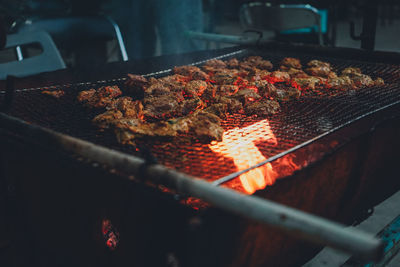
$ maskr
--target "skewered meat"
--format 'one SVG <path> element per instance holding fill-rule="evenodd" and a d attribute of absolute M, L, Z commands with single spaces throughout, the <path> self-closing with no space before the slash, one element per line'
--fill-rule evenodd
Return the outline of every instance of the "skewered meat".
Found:
<path fill-rule="evenodd" d="M 302 67 L 301 63 L 299 59 L 290 57 L 285 57 L 280 63 L 280 69 L 286 71 L 291 68 L 297 69 L 301 69 Z"/>
<path fill-rule="evenodd" d="M 253 115 L 264 116 L 274 114 L 280 111 L 280 107 L 279 103 L 273 100 L 262 99 L 264 100 L 254 102 L 250 104 L 245 106 L 245 113 L 248 115 Z"/>
<path fill-rule="evenodd" d="M 91 89 L 86 91 L 83 91 L 79 93 L 77 98 L 79 102 L 83 103 L 85 106 L 93 108 L 103 108 L 107 106 L 111 103 L 113 99 L 121 95 L 122 93 L 118 86 L 103 86 L 96 90 L 95 89 Z"/>
<path fill-rule="evenodd" d="M 58 99 L 59 98 L 60 98 L 65 95 L 65 91 L 61 90 L 55 90 L 53 91 L 45 90 L 41 92 L 42 94 L 50 96 Z"/>

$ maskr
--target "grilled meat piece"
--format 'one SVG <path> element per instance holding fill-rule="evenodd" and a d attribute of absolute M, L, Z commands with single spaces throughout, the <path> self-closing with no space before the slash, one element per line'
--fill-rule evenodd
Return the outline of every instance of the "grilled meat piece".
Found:
<path fill-rule="evenodd" d="M 353 67 L 349 67 L 342 70 L 342 75 L 347 76 L 353 75 L 356 74 L 360 74 L 362 73 L 360 68 Z"/>
<path fill-rule="evenodd" d="M 309 68 L 308 67 L 305 71 L 309 74 L 313 76 L 332 78 L 333 78 L 337 77 L 336 73 L 332 71 L 331 65 L 329 63 L 317 60 L 312 60 L 306 64 Z"/>
<path fill-rule="evenodd" d="M 337 74 L 329 69 L 325 67 L 310 67 L 312 68 L 308 68 L 305 70 L 309 75 L 314 76 L 320 77 L 333 78 L 337 77 Z"/>
<path fill-rule="evenodd" d="M 287 72 L 293 80 L 293 78 L 306 78 L 310 77 L 309 75 L 302 70 L 293 68 L 289 68 L 287 71 Z"/>
<path fill-rule="evenodd" d="M 274 73 L 273 71 L 269 77 L 278 82 L 286 82 L 290 81 L 290 77 L 289 73 L 281 71 L 274 71 Z"/>
<path fill-rule="evenodd" d="M 236 99 L 231 97 L 217 96 L 216 99 L 216 103 L 222 104 L 226 104 L 228 109 L 229 113 L 237 113 L 243 110 L 243 106 L 241 102 L 240 101 Z"/>
<path fill-rule="evenodd" d="M 227 61 L 226 60 L 226 65 L 230 68 L 238 68 L 239 66 L 239 61 L 235 58 L 233 58 L 231 59 Z"/>
<path fill-rule="evenodd" d="M 268 76 L 272 73 L 266 70 L 262 70 L 255 68 L 253 68 L 248 74 L 247 80 L 252 81 L 256 81 L 263 80 Z"/>
<path fill-rule="evenodd" d="M 222 69 L 226 69 L 227 68 L 227 64 L 223 61 L 221 60 L 213 59 L 205 62 L 205 64 L 201 67 L 203 71 L 204 71 L 207 73 L 212 73 L 218 71 Z"/>
<path fill-rule="evenodd" d="M 359 88 L 363 87 L 367 87 L 374 86 L 375 84 L 375 83 L 370 76 L 363 74 L 359 74 L 355 75 L 349 76 L 352 80 L 353 81 L 355 86 Z"/>
<path fill-rule="evenodd" d="M 253 70 L 257 68 L 250 62 L 246 61 L 241 61 L 243 62 L 239 62 L 239 67 L 241 71 L 249 71 L 249 72 L 253 71 L 255 71 Z"/>
<path fill-rule="evenodd" d="M 184 116 L 196 110 L 203 109 L 205 106 L 204 102 L 199 98 L 197 96 L 196 98 L 192 98 L 187 100 L 185 100 L 181 103 L 180 114 Z"/>
<path fill-rule="evenodd" d="M 180 115 L 181 110 L 181 106 L 174 95 L 170 94 L 164 94 L 166 95 L 152 96 L 144 98 L 143 102 L 144 106 L 144 116 L 146 119 L 157 120 L 163 119 L 170 118 L 176 115 Z"/>
<path fill-rule="evenodd" d="M 362 74 L 360 69 L 358 68 L 349 68 L 351 67 L 344 69 L 342 72 L 342 76 L 346 76 L 350 78 L 353 82 L 355 87 L 362 88 L 360 87 L 365 87 L 374 86 L 375 84 L 371 77 L 365 74 Z"/>
<path fill-rule="evenodd" d="M 265 80 L 259 80 L 249 83 L 249 86 L 253 86 L 257 88 L 258 89 L 258 93 L 260 96 L 269 97 L 275 94 L 276 90 L 277 90 L 275 86 L 271 83 Z"/>
<path fill-rule="evenodd" d="M 207 88 L 208 84 L 204 81 L 200 80 L 192 80 L 185 85 L 185 95 L 188 97 L 201 96 Z"/>
<path fill-rule="evenodd" d="M 78 102 L 85 103 L 90 101 L 94 96 L 96 92 L 96 90 L 94 89 L 89 89 L 91 90 L 87 90 L 79 92 L 77 98 Z"/>
<path fill-rule="evenodd" d="M 218 86 L 209 84 L 206 89 L 203 93 L 201 97 L 205 102 L 210 103 L 214 102 L 217 94 L 217 90 Z"/>
<path fill-rule="evenodd" d="M 258 56 L 251 56 L 245 59 L 244 58 L 244 62 L 246 62 L 255 67 L 259 69 L 270 70 L 273 68 L 273 64 L 269 61 L 268 60 L 264 60 L 262 57 Z"/>
<path fill-rule="evenodd" d="M 80 92 L 77 97 L 78 101 L 82 103 L 86 106 L 92 108 L 103 108 L 107 106 L 111 103 L 113 99 L 121 95 L 122 93 L 118 86 L 103 86 L 96 90 L 92 89 L 85 91 Z"/>
<path fill-rule="evenodd" d="M 235 83 L 237 81 L 238 77 L 238 70 L 234 69 L 221 69 L 212 76 L 213 82 L 214 80 L 216 84 L 227 84 L 231 85 Z"/>
<path fill-rule="evenodd" d="M 153 97 L 167 95 L 171 93 L 170 87 L 167 85 L 161 82 L 157 82 L 159 83 L 155 83 L 151 84 L 148 88 L 146 88 L 144 96 L 145 98 L 149 97 Z"/>
<path fill-rule="evenodd" d="M 286 86 L 284 87 L 277 87 L 277 89 L 273 96 L 274 98 L 278 100 L 287 101 L 292 99 L 296 99 L 300 97 L 301 93 L 298 89 L 290 86 Z"/>
<path fill-rule="evenodd" d="M 181 75 L 190 77 L 191 79 L 198 80 L 205 80 L 209 79 L 209 75 L 207 74 L 198 67 L 194 66 L 182 66 L 178 67 L 174 67 L 172 71 L 176 74 L 180 74 Z"/>
<path fill-rule="evenodd" d="M 273 100 L 262 99 L 262 100 L 254 102 L 250 104 L 245 106 L 245 113 L 248 115 L 253 115 L 264 116 L 274 114 L 280 111 L 280 106 L 278 102 Z"/>
<path fill-rule="evenodd" d="M 161 83 L 171 88 L 176 87 L 183 86 L 188 82 L 192 80 L 192 78 L 188 76 L 184 76 L 179 74 L 175 74 L 173 75 L 169 75 L 161 78 L 155 79 L 156 82 L 154 83 Z"/>
<path fill-rule="evenodd" d="M 140 100 L 132 101 L 132 98 L 128 97 L 121 97 L 113 100 L 107 107 L 107 111 L 103 113 L 96 116 L 92 121 L 92 123 L 102 130 L 109 128 L 115 124 L 119 120 L 123 118 L 132 118 L 139 119 L 143 118 L 143 106 Z"/>
<path fill-rule="evenodd" d="M 65 95 L 65 91 L 61 90 L 55 90 L 53 91 L 45 90 L 41 92 L 42 94 L 50 96 L 58 99 L 59 98 L 60 98 Z"/>
<path fill-rule="evenodd" d="M 224 96 L 229 96 L 233 95 L 239 91 L 239 86 L 235 85 L 222 85 L 218 87 L 218 91 L 217 91 L 219 95 Z"/>
<path fill-rule="evenodd" d="M 178 102 L 182 102 L 184 100 L 183 93 L 185 86 L 178 83 L 174 84 L 169 83 L 161 81 L 160 82 L 156 82 L 152 83 L 148 88 L 147 87 L 144 93 L 144 99 L 170 95 L 174 96 Z"/>
<path fill-rule="evenodd" d="M 149 85 L 149 81 L 144 77 L 140 75 L 128 74 L 127 75 L 127 79 L 125 82 L 127 93 L 134 94 L 140 94 L 145 91 L 145 90 Z"/>
<path fill-rule="evenodd" d="M 93 124 L 101 130 L 103 130 L 109 128 L 117 122 L 118 122 L 118 120 L 123 118 L 123 113 L 120 111 L 116 109 L 112 109 L 105 112 L 96 116 L 92 121 Z"/>
<path fill-rule="evenodd" d="M 310 77 L 306 78 L 294 78 L 293 81 L 303 89 L 307 89 L 306 88 L 314 90 L 316 85 L 320 83 L 321 83 L 321 79 L 316 77 Z"/>
<path fill-rule="evenodd" d="M 203 110 L 206 112 L 211 113 L 218 116 L 218 117 L 223 119 L 227 117 L 226 116 L 228 111 L 228 105 L 225 103 L 217 103 L 211 105 L 205 109 Z"/>
<path fill-rule="evenodd" d="M 119 119 L 114 125 L 114 129 L 118 142 L 122 144 L 134 144 L 134 140 L 137 138 L 153 137 L 157 137 L 163 139 L 167 138 L 168 139 L 176 136 L 177 132 L 169 122 L 163 121 L 148 123 L 138 119 Z"/>
<path fill-rule="evenodd" d="M 108 111 L 109 110 L 117 110 L 121 112 L 125 118 L 142 118 L 143 116 L 143 106 L 142 102 L 138 100 L 134 101 L 133 101 L 131 97 L 119 97 L 111 102 L 109 106 L 107 106 Z"/>
<path fill-rule="evenodd" d="M 227 66 L 227 65 L 224 61 L 216 59 L 212 59 L 207 61 L 206 61 L 204 65 L 205 66 L 211 66 L 217 68 L 226 68 Z"/>
<path fill-rule="evenodd" d="M 286 71 L 291 68 L 297 69 L 301 69 L 302 67 L 301 63 L 299 59 L 290 57 L 285 57 L 280 63 L 281 66 L 280 67 L 281 70 Z"/>
<path fill-rule="evenodd" d="M 220 118 L 215 115 L 201 110 L 197 110 L 192 114 L 186 117 L 186 122 L 189 126 L 189 134 L 192 134 L 194 138 L 198 138 L 202 142 L 208 143 L 212 141 L 222 141 L 222 138 L 224 130 L 220 125 Z"/>
<path fill-rule="evenodd" d="M 239 90 L 236 94 L 232 95 L 232 98 L 239 100 L 243 105 L 246 105 L 255 101 L 261 98 L 261 96 L 251 89 L 241 89 L 243 90 Z"/>
<path fill-rule="evenodd" d="M 219 117 L 203 110 L 198 110 L 193 113 L 185 117 L 174 119 L 169 120 L 168 122 L 171 126 L 173 130 L 180 134 L 183 134 L 193 139 L 197 139 L 202 142 L 208 143 L 214 140 L 218 141 L 222 140 L 223 130 L 220 125 L 220 121 Z"/>
<path fill-rule="evenodd" d="M 347 76 L 339 76 L 341 77 L 332 78 L 328 78 L 327 83 L 328 87 L 338 90 L 345 90 L 354 89 L 356 88 L 353 81 Z"/>
<path fill-rule="evenodd" d="M 383 79 L 379 77 L 374 81 L 376 87 L 377 86 L 383 86 L 385 83 Z"/>

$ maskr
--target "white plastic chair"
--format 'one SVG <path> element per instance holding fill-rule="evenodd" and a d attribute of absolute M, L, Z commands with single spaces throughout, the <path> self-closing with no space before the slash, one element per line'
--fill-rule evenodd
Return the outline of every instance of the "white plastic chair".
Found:
<path fill-rule="evenodd" d="M 320 45 L 323 45 L 321 26 L 321 19 L 317 9 L 307 4 L 305 5 L 273 5 L 269 3 L 254 2 L 250 3 L 247 3 L 241 6 L 239 16 L 240 14 L 240 20 L 243 27 L 248 30 L 255 30 L 262 31 L 271 30 L 277 32 L 281 32 L 287 30 L 292 30 L 311 27 L 315 27 L 318 35 L 318 40 Z"/>
<path fill-rule="evenodd" d="M 6 48 L 11 48 L 16 49 L 17 59 L 14 61 L 4 63 L 0 63 L 0 79 L 5 79 L 9 74 L 18 77 L 22 77 L 48 71 L 52 71 L 66 68 L 65 64 L 57 48 L 49 34 L 43 31 L 34 32 L 11 34 L 7 36 Z M 41 54 L 32 57 L 26 58 L 23 57 L 21 51 L 21 47 L 25 45 L 34 44 L 34 43 L 39 44 L 42 50 Z"/>

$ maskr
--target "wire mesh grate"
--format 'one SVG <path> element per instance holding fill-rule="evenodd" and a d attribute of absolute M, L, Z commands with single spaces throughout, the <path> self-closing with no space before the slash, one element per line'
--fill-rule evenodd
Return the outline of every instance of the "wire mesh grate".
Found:
<path fill-rule="evenodd" d="M 226 57 L 242 58 L 252 55 L 259 55 L 269 60 L 276 66 L 282 58 L 289 56 L 299 58 L 304 65 L 310 60 L 317 59 L 329 62 L 334 67 L 334 71 L 338 72 L 347 67 L 359 67 L 363 73 L 370 75 L 373 79 L 380 77 L 384 79 L 386 84 L 382 86 L 365 88 L 349 91 L 339 91 L 325 90 L 305 93 L 300 99 L 281 103 L 282 111 L 277 114 L 265 117 L 246 116 L 242 114 L 230 115 L 222 123 L 224 129 L 228 131 L 234 128 L 244 128 L 267 118 L 271 130 L 276 138 L 276 143 L 262 139 L 256 142 L 257 147 L 267 161 L 273 157 L 290 149 L 326 133 L 339 128 L 353 121 L 366 114 L 400 102 L 400 66 L 384 64 L 353 61 L 342 59 L 316 56 L 309 54 L 299 54 L 292 52 L 273 53 L 266 51 L 254 49 L 247 49 Z M 85 109 L 76 100 L 76 96 L 79 91 L 84 90 L 105 84 L 123 86 L 123 79 L 113 81 L 89 84 L 72 84 L 61 87 L 54 86 L 50 89 L 64 89 L 65 95 L 59 99 L 50 97 L 40 93 L 44 88 L 17 90 L 12 108 L 9 114 L 28 122 L 126 153 L 140 157 L 140 153 L 135 148 L 118 144 L 112 132 L 100 132 L 91 124 L 91 119 L 102 111 Z M 212 181 L 239 171 L 231 158 L 226 157 L 211 150 L 209 145 L 177 139 L 173 142 L 153 141 L 143 141 L 161 164 L 196 177 L 202 178 Z M 246 142 L 247 135 L 240 137 L 242 142 Z M 0 94 L 0 99 L 4 98 L 4 94 Z M 160 75 L 168 75 L 167 72 Z"/>

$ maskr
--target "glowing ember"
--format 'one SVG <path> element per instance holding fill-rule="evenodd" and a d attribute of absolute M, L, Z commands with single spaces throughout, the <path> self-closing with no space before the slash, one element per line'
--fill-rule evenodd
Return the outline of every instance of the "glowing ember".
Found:
<path fill-rule="evenodd" d="M 119 241 L 119 234 L 118 232 L 111 223 L 112 222 L 108 219 L 103 219 L 102 222 L 102 231 L 103 237 L 105 241 L 106 245 L 110 250 L 114 250 L 117 248 Z"/>
<path fill-rule="evenodd" d="M 209 146 L 211 150 L 232 159 L 239 170 L 242 170 L 252 166 L 266 159 L 258 149 L 255 143 L 266 141 L 276 144 L 277 140 L 271 129 L 267 120 L 264 120 L 243 128 L 236 128 L 226 131 L 221 142 L 212 142 Z M 269 185 L 273 184 L 276 180 L 277 176 L 270 163 L 268 163 L 258 168 L 251 170 L 241 175 L 240 180 L 245 191 L 250 194 L 254 193 L 257 190 L 262 189 Z"/>

